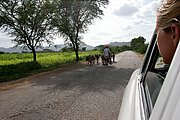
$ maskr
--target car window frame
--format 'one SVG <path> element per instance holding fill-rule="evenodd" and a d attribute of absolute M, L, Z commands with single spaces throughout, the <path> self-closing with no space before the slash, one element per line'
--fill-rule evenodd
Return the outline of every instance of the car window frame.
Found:
<path fill-rule="evenodd" d="M 155 69 L 153 69 L 154 67 L 159 53 L 157 45 L 157 39 L 156 41 L 157 35 L 157 34 L 156 30 L 155 30 L 152 36 L 152 38 L 150 42 L 146 52 L 145 55 L 142 65 L 140 69 L 140 72 L 142 76 L 142 78 L 140 82 L 143 83 L 144 83 L 145 79 L 144 78 L 146 77 L 146 73 L 149 71 L 153 71 Z"/>
<path fill-rule="evenodd" d="M 152 101 L 151 101 L 149 92 L 147 86 L 145 84 L 145 79 L 148 71 L 154 71 L 154 69 L 156 62 L 158 58 L 159 52 L 157 45 L 157 33 L 155 29 L 152 36 L 152 37 L 146 52 L 142 65 L 140 69 L 141 80 L 140 81 L 140 89 L 144 110 L 144 112 L 147 120 L 150 116 L 153 108 L 152 105 Z"/>

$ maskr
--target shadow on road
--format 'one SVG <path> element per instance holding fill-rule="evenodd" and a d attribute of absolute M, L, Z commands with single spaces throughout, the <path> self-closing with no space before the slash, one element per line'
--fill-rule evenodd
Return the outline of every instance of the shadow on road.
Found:
<path fill-rule="evenodd" d="M 58 90 L 59 91 L 68 90 L 72 90 L 75 88 L 81 89 L 82 91 L 91 92 L 101 92 L 105 90 L 112 91 L 113 91 L 120 87 L 120 86 L 124 86 L 125 87 L 132 73 L 135 69 L 131 68 L 118 68 L 114 66 L 94 66 L 90 67 L 86 66 L 85 68 L 74 69 L 60 73 L 56 73 L 46 76 L 42 77 L 43 81 L 39 80 L 35 80 L 34 83 L 35 86 L 46 86 L 45 89 L 51 92 Z"/>

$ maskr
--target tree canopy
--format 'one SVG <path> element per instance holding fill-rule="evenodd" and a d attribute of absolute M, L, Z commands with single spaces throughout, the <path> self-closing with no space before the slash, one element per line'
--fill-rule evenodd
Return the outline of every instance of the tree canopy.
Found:
<path fill-rule="evenodd" d="M 140 36 L 137 38 L 132 39 L 131 44 L 131 49 L 137 52 L 141 53 L 145 53 L 147 48 L 147 45 L 145 43 L 146 39 L 144 37 Z"/>
<path fill-rule="evenodd" d="M 57 0 L 56 3 L 58 5 L 57 10 L 52 23 L 55 28 L 56 26 L 57 33 L 61 35 L 64 39 L 65 37 L 65 42 L 70 42 L 76 54 L 76 61 L 80 60 L 79 59 L 78 53 L 79 47 L 79 45 L 82 41 L 82 36 L 80 36 L 80 34 L 85 33 L 88 29 L 88 25 L 91 25 L 96 18 L 102 18 L 100 17 L 104 14 L 103 13 L 102 7 L 104 7 L 110 2 L 107 0 L 95 0 L 97 1 L 91 0 Z"/>
<path fill-rule="evenodd" d="M 50 21 L 52 17 L 54 11 L 51 3 L 51 0 L 0 0 L 0 28 L 2 29 L 13 37 L 15 37 L 13 40 L 18 47 L 18 45 L 22 46 L 27 47 L 33 52 L 33 60 L 36 61 L 36 53 L 35 48 L 39 46 L 44 42 L 46 42 L 51 45 L 51 41 L 47 38 L 51 37 L 50 35 L 50 31 L 52 28 L 50 24 Z"/>
<path fill-rule="evenodd" d="M 107 0 L 0 0 L 0 28 L 6 32 L 13 37 L 15 37 L 13 40 L 17 46 L 27 47 L 32 50 L 33 56 L 33 60 L 36 61 L 36 53 L 35 49 L 40 46 L 41 46 L 43 42 L 50 44 L 52 43 L 52 32 L 60 35 L 64 37 L 66 42 L 71 43 L 74 50 L 76 54 L 76 61 L 80 60 L 78 54 L 79 45 L 82 41 L 82 37 L 80 34 L 84 33 L 88 30 L 88 26 L 91 25 L 96 18 L 100 18 L 104 14 L 102 9 L 110 2 Z"/>

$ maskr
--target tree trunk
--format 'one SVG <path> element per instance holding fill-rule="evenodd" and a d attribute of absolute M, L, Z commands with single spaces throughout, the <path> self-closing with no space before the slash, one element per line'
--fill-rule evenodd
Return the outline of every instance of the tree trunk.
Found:
<path fill-rule="evenodd" d="M 76 57 L 76 62 L 80 61 L 79 60 L 79 56 L 77 48 L 75 51 Z"/>
<path fill-rule="evenodd" d="M 35 48 L 32 48 L 33 57 L 33 61 L 36 62 L 36 53 Z"/>
<path fill-rule="evenodd" d="M 78 52 L 79 48 L 78 43 L 74 43 L 75 47 L 74 45 L 74 49 L 76 56 L 76 62 L 80 61 L 79 60 L 79 56 Z"/>
<path fill-rule="evenodd" d="M 76 57 L 76 62 L 80 61 L 79 60 L 79 56 L 78 52 L 79 48 L 77 41 L 78 40 L 75 40 L 71 37 L 69 37 L 73 47 Z"/>

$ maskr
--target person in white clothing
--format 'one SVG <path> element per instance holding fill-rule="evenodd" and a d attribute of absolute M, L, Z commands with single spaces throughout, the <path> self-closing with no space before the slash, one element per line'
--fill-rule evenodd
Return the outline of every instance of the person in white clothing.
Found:
<path fill-rule="evenodd" d="M 110 55 L 111 53 L 109 47 L 106 45 L 103 52 L 105 63 L 106 66 L 110 60 Z"/>

